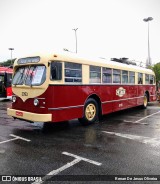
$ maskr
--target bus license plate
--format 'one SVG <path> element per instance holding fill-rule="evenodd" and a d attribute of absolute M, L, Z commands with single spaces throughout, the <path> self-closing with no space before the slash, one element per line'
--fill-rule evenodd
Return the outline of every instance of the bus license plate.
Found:
<path fill-rule="evenodd" d="M 23 112 L 16 111 L 16 115 L 19 116 L 23 117 L 21 116 L 23 116 Z"/>

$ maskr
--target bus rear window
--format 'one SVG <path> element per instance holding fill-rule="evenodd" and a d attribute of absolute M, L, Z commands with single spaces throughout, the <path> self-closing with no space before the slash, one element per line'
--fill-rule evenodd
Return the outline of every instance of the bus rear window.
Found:
<path fill-rule="evenodd" d="M 34 86 L 38 86 L 42 84 L 43 84 L 46 79 L 46 67 L 44 66 L 38 66 L 32 65 L 34 66 L 24 66 L 17 68 L 17 69 L 13 78 L 12 84 L 15 85 L 21 85 L 25 84 L 23 85 Z"/>

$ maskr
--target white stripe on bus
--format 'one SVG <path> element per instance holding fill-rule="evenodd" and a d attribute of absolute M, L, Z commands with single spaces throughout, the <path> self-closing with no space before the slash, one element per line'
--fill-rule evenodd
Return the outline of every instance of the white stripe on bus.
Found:
<path fill-rule="evenodd" d="M 107 103 L 114 102 L 123 101 L 135 99 L 139 98 L 143 98 L 145 96 L 138 96 L 140 97 L 128 98 L 115 100 L 107 101 L 101 102 L 103 103 Z"/>
<path fill-rule="evenodd" d="M 72 108 L 77 108 L 84 107 L 84 105 L 76 105 L 78 106 L 74 106 L 62 107 L 52 108 L 48 108 L 48 110 L 60 110 Z"/>

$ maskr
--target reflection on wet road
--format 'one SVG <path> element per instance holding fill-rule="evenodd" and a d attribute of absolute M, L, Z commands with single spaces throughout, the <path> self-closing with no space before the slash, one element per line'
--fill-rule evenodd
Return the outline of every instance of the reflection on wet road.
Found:
<path fill-rule="evenodd" d="M 99 122 L 90 126 L 81 126 L 78 120 L 74 120 L 57 124 L 47 125 L 43 125 L 38 123 L 34 124 L 30 124 L 24 121 L 14 120 L 6 115 L 6 108 L 10 106 L 11 102 L 0 102 L 0 142 L 4 142 L 0 146 L 0 159 L 1 165 L 0 170 L 3 175 L 41 175 L 45 176 L 52 171 L 65 167 L 67 163 L 72 163 L 74 159 L 73 157 L 61 154 L 65 152 L 102 164 L 99 166 L 92 164 L 87 164 L 84 160 L 75 164 L 62 170 L 58 175 L 85 175 L 155 175 L 160 173 L 160 158 L 160 107 L 159 102 L 151 103 L 146 110 L 139 107 L 119 112 L 114 113 L 104 116 L 102 120 Z M 12 135 L 19 137 L 18 138 L 9 136 Z M 9 140 L 15 138 L 15 140 L 9 142 Z M 29 140 L 29 142 L 25 141 L 22 138 Z"/>

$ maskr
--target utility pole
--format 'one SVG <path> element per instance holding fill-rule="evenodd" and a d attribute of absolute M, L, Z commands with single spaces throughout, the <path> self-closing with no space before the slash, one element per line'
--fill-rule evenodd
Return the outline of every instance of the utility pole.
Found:
<path fill-rule="evenodd" d="M 12 61 L 12 51 L 15 49 L 13 48 L 9 48 L 9 49 L 11 52 L 11 66 L 13 64 Z"/>
<path fill-rule="evenodd" d="M 150 51 L 150 46 L 149 33 L 149 21 L 152 21 L 154 19 L 151 17 L 147 17 L 149 18 L 144 18 L 143 20 L 144 22 L 148 22 L 148 58 L 146 62 L 146 66 L 150 66 L 152 63 L 151 64 Z"/>
<path fill-rule="evenodd" d="M 76 29 L 71 29 L 75 31 L 75 35 L 76 45 L 76 54 L 77 52 L 77 33 L 76 33 L 78 29 L 79 28 L 74 28 Z"/>

